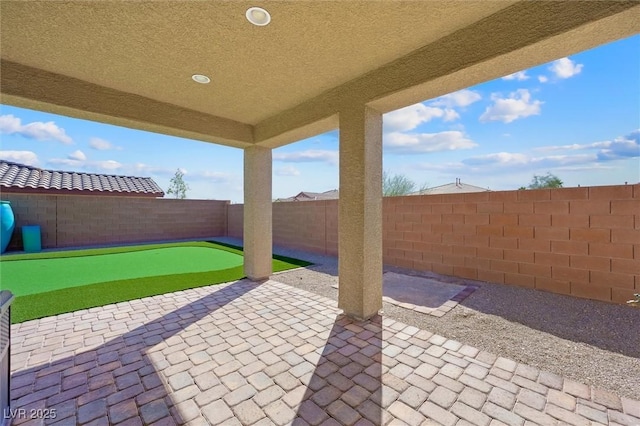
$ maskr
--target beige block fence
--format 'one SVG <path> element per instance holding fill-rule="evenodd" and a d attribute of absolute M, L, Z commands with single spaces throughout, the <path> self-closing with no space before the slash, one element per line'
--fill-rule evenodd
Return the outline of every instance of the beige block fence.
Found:
<path fill-rule="evenodd" d="M 383 199 L 383 255 L 385 264 L 465 278 L 526 287 L 586 298 L 623 303 L 640 291 L 640 185 L 590 187 L 395 197 Z M 273 244 L 337 256 L 338 202 L 333 200 L 277 203 L 273 207 Z M 227 235 L 242 238 L 242 205 L 230 205 Z"/>
<path fill-rule="evenodd" d="M 3 193 L 1 199 L 10 201 L 16 220 L 16 228 L 8 250 L 22 250 L 21 226 L 26 225 L 41 225 L 42 248 L 74 247 L 198 238 L 225 235 L 227 227 L 227 211 L 228 201 L 204 200 L 185 200 L 106 196 L 96 196 L 40 195 Z"/>
<path fill-rule="evenodd" d="M 383 247 L 385 264 L 460 277 L 526 287 L 586 298 L 622 303 L 640 291 L 640 184 L 629 185 L 396 197 L 383 199 Z M 34 224 L 41 225 L 44 248 L 127 243 L 221 236 L 243 237 L 243 205 L 226 201 L 154 199 L 92 196 L 61 196 L 2 194 L 2 199 L 11 201 L 17 220 L 17 228 L 9 249 L 21 249 L 20 225 Z M 282 202 L 273 204 L 273 242 L 277 245 L 335 256 L 338 252 L 338 200 L 324 201 Z"/>

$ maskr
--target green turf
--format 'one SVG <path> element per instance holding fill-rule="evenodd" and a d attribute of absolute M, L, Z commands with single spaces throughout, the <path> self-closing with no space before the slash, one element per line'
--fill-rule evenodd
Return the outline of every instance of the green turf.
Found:
<path fill-rule="evenodd" d="M 242 254 L 242 247 L 225 244 L 212 241 L 211 242 L 201 241 L 196 241 L 192 242 L 163 243 L 128 246 L 120 246 L 89 249 L 74 249 L 59 251 L 47 251 L 38 253 L 20 254 L 13 254 L 0 256 L 0 261 L 32 260 L 37 259 L 43 259 L 64 258 L 80 256 L 91 256 L 107 254 L 124 253 L 157 249 L 171 247 L 211 247 L 232 252 L 238 254 Z"/>
<path fill-rule="evenodd" d="M 43 253 L 24 255 L 3 256 L 0 260 L 0 273 L 2 277 L 2 288 L 12 290 L 16 296 L 12 309 L 12 323 L 16 323 L 72 311 L 181 290 L 232 281 L 244 278 L 242 263 L 242 251 L 239 247 L 206 242 L 197 242 L 139 246 Z M 16 286 L 9 280 L 5 280 L 5 269 L 21 263 L 28 265 L 32 262 L 41 263 L 46 258 L 52 262 L 69 261 L 77 261 L 83 258 L 96 268 L 106 268 L 100 264 L 100 259 L 107 259 L 106 263 L 133 266 L 136 271 L 140 268 L 151 270 L 152 274 L 116 279 L 103 279 L 99 282 L 72 287 L 51 289 L 47 287 L 48 291 L 33 293 L 34 284 Z M 215 271 L 211 266 L 208 271 L 199 270 L 186 272 L 183 267 L 179 272 L 160 275 L 153 272 L 154 265 L 146 264 L 142 266 L 134 262 L 127 263 L 120 258 L 126 253 L 134 259 L 140 259 L 140 255 L 146 255 L 146 259 L 163 262 L 167 259 L 157 254 L 170 249 L 175 253 L 175 249 L 185 250 L 189 257 L 196 252 L 190 249 L 196 249 L 201 262 L 206 256 L 200 251 L 205 250 L 216 251 L 220 259 L 240 260 L 240 264 L 231 264 L 229 268 L 217 262 Z M 274 255 L 273 266 L 274 272 L 310 265 L 310 262 Z M 90 275 L 94 277 L 100 276 L 100 272 L 89 270 Z M 68 278 L 80 274 L 64 272 Z M 115 274 L 109 269 L 108 276 L 112 278 Z M 166 271 L 167 265 L 156 265 Z M 36 276 L 43 272 L 28 272 Z M 48 276 L 44 274 L 44 279 L 48 281 Z M 23 289 L 18 291 L 11 287 Z"/>
<path fill-rule="evenodd" d="M 2 282 L 10 284 L 6 287 L 17 296 L 27 295 L 103 282 L 158 276 L 214 271 L 243 265 L 243 259 L 241 255 L 208 247 L 167 247 L 162 248 L 124 253 L 27 260 L 3 262 L 1 270 Z"/>

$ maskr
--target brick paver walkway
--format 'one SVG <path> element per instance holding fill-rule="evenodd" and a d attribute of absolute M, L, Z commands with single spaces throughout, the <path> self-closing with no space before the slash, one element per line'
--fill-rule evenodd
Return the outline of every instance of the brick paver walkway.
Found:
<path fill-rule="evenodd" d="M 627 399 L 500 357 L 393 320 L 377 318 L 358 323 L 340 315 L 334 301 L 273 281 L 258 285 L 245 281 L 190 290 L 13 325 L 12 382 L 14 424 L 99 425 L 175 425 L 267 425 L 276 424 L 319 425 L 424 424 L 464 425 L 603 424 L 640 425 L 640 401 Z M 52 413 L 55 408 L 55 419 L 28 419 Z"/>

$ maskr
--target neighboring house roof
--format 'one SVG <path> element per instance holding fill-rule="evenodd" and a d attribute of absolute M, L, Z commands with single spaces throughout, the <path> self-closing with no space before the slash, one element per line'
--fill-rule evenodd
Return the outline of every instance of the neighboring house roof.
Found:
<path fill-rule="evenodd" d="M 460 179 L 456 178 L 456 182 L 450 183 L 443 185 L 430 188 L 420 191 L 409 194 L 410 195 L 432 195 L 441 194 L 462 193 L 485 192 L 490 191 L 490 189 L 468 184 L 462 183 Z"/>
<path fill-rule="evenodd" d="M 146 177 L 135 177 L 88 173 L 47 170 L 4 160 L 0 160 L 0 188 L 1 192 L 23 193 L 58 194 L 79 195 L 100 195 L 138 197 L 164 197 L 164 192 L 153 179 Z"/>
<path fill-rule="evenodd" d="M 320 193 L 312 192 L 301 192 L 293 197 L 278 199 L 275 201 L 280 202 L 305 201 L 320 200 L 331 200 L 339 198 L 339 192 L 337 189 Z"/>

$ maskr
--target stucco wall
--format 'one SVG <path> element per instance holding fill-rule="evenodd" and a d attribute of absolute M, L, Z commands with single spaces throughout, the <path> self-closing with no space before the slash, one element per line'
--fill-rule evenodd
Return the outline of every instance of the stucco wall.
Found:
<path fill-rule="evenodd" d="M 2 193 L 2 199 L 10 201 L 16 218 L 16 228 L 8 250 L 22 250 L 21 225 L 41 225 L 43 248 L 96 245 L 122 243 L 144 242 L 217 236 L 225 235 L 227 226 L 227 201 L 203 200 L 187 200 L 90 196 L 57 196 L 16 194 Z"/>

